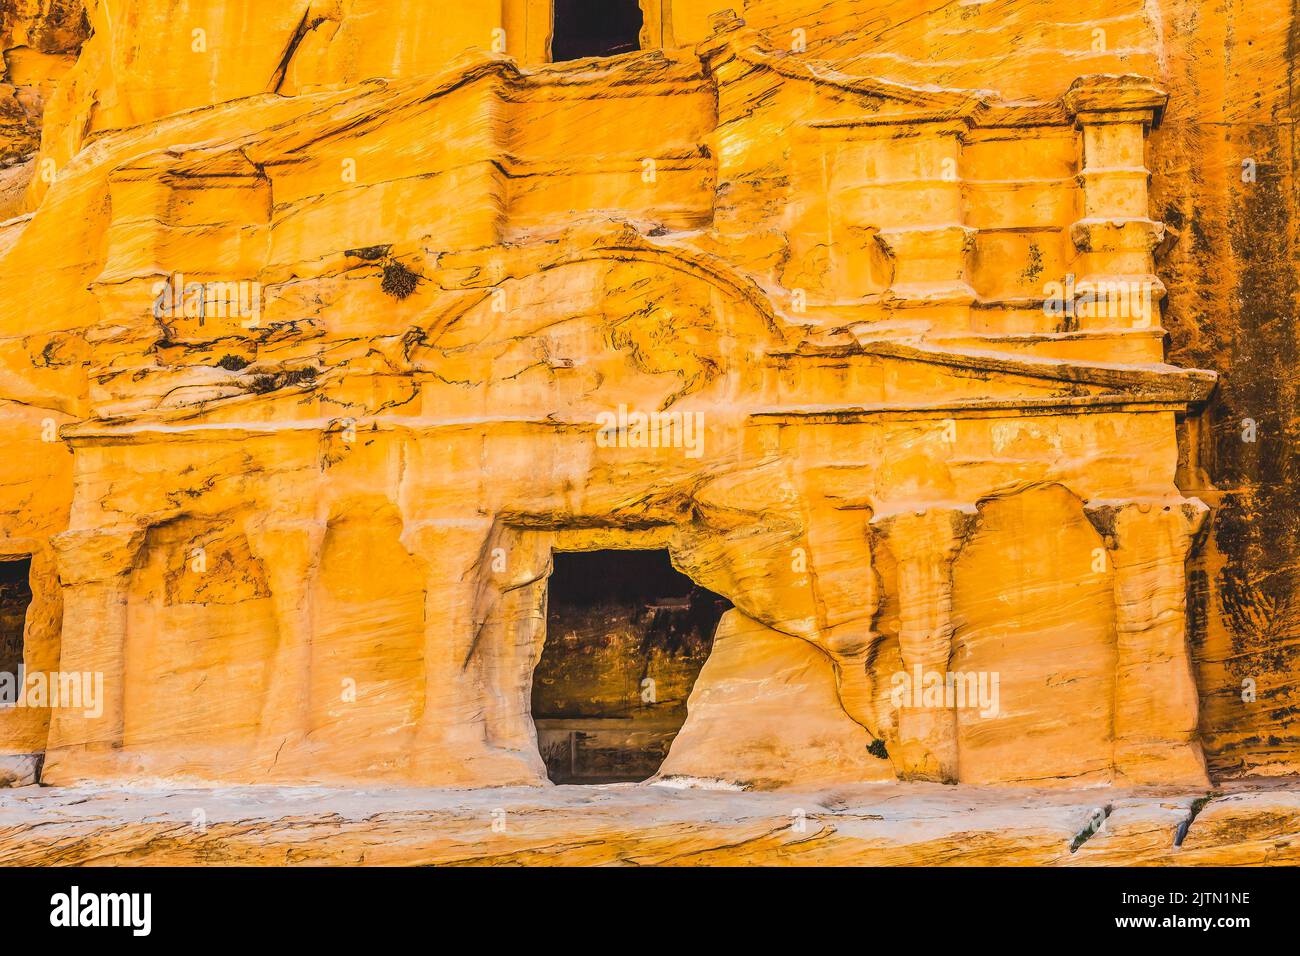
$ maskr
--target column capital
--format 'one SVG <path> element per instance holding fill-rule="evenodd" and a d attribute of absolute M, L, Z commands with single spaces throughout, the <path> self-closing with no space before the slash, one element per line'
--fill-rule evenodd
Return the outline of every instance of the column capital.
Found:
<path fill-rule="evenodd" d="M 883 229 L 876 234 L 876 241 L 894 263 L 894 275 L 889 291 L 890 300 L 896 306 L 928 307 L 938 305 L 968 306 L 979 297 L 969 281 L 967 260 L 974 247 L 974 240 L 977 230 L 958 223 L 932 227 L 892 227 Z"/>
<path fill-rule="evenodd" d="M 1168 94 L 1146 78 L 1134 75 L 1118 75 L 1099 74 L 1077 77 L 1063 97 L 1063 104 L 1068 114 L 1080 125 L 1105 122 L 1140 122 L 1151 124 L 1158 122 L 1168 100 Z"/>
<path fill-rule="evenodd" d="M 1206 525 L 1209 508 L 1197 498 L 1172 497 L 1148 499 L 1093 499 L 1084 504 L 1084 514 L 1102 538 L 1105 545 L 1116 557 L 1127 556 L 1138 558 L 1151 555 L 1151 547 L 1162 541 L 1182 558 L 1190 551 Z"/>
<path fill-rule="evenodd" d="M 132 524 L 105 528 L 68 530 L 52 536 L 50 542 L 57 556 L 60 581 L 64 586 L 106 581 L 129 574 L 144 542 L 147 530 L 143 525 Z"/>
<path fill-rule="evenodd" d="M 869 523 L 875 537 L 887 545 L 897 561 L 915 560 L 927 557 L 937 557 L 947 561 L 954 560 L 973 529 L 978 517 L 978 509 L 974 504 L 964 505 L 934 505 L 877 515 Z"/>

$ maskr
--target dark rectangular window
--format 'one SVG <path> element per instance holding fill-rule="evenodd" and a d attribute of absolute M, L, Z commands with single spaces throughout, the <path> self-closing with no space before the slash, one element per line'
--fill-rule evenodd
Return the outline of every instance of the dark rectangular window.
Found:
<path fill-rule="evenodd" d="M 23 663 L 25 619 L 32 597 L 29 582 L 31 559 L 0 561 L 0 673 L 16 674 Z"/>
<path fill-rule="evenodd" d="M 639 49 L 643 17 L 638 0 L 554 0 L 553 10 L 552 61 L 559 62 L 587 57 L 610 56 Z"/>

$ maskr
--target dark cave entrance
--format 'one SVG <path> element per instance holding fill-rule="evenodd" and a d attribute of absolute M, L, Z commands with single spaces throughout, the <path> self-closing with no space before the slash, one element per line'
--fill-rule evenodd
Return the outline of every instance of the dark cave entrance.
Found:
<path fill-rule="evenodd" d="M 585 552 L 555 552 L 549 581 L 546 636 L 541 657 L 534 673 L 531 703 L 540 752 L 552 782 L 559 784 L 593 784 L 642 781 L 656 773 L 686 716 L 686 700 L 711 649 L 718 620 L 732 604 L 674 569 L 667 551 L 610 550 Z"/>
<path fill-rule="evenodd" d="M 25 559 L 0 561 L 0 674 L 6 673 L 16 675 L 24 662 L 24 632 L 26 617 L 32 598 L 29 580 L 31 564 L 30 557 Z M 0 703 L 14 703 L 11 701 L 0 701 Z"/>
<path fill-rule="evenodd" d="M 551 51 L 552 63 L 588 57 L 615 55 L 639 49 L 643 15 L 638 0 L 554 0 Z"/>

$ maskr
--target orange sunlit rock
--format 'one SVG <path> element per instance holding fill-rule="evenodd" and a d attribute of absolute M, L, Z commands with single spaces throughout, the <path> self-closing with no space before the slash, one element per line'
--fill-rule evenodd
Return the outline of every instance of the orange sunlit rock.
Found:
<path fill-rule="evenodd" d="M 728 790 L 936 784 L 1156 787 L 1197 795 L 1226 777 L 1297 772 L 1293 590 L 1276 572 L 1300 555 L 1279 439 L 1296 409 L 1267 404 L 1295 374 L 1244 308 L 1299 301 L 1293 260 L 1268 272 L 1250 251 L 1294 235 L 1296 191 L 1277 186 L 1287 144 L 1262 139 L 1217 35 L 1241 18 L 1193 3 L 997 4 L 789 0 L 642 0 L 633 51 L 550 63 L 562 24 L 537 0 L 431 4 L 409 0 L 337 0 L 294 7 L 237 0 L 23 2 L 0 18 L 0 461 L 0 560 L 30 560 L 30 593 L 1 592 L 26 674 L 99 675 L 103 693 L 92 708 L 57 698 L 0 711 L 0 768 L 49 785 L 490 787 L 549 783 L 531 708 L 555 551 L 660 550 L 698 588 L 729 603 L 704 661 L 619 678 L 670 679 L 627 707 L 677 714 L 656 783 Z M 1233 40 L 1281 121 L 1286 23 L 1254 23 Z M 624 614 L 623 655 L 690 601 L 659 596 Z M 1287 195 L 1243 215 L 1252 182 Z"/>

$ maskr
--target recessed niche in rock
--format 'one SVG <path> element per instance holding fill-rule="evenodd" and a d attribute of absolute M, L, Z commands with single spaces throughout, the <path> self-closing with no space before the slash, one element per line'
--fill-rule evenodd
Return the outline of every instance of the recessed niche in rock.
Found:
<path fill-rule="evenodd" d="M 557 62 L 595 56 L 611 56 L 635 50 L 641 46 L 639 37 L 643 22 L 643 15 L 638 0 L 554 0 L 554 27 L 551 47 L 553 61 Z"/>
<path fill-rule="evenodd" d="M 720 616 L 732 606 L 728 600 L 698 585 L 672 567 L 667 551 L 556 552 L 549 582 L 546 640 L 533 678 L 532 707 L 540 751 L 552 782 L 559 784 L 593 784 L 645 780 L 657 771 L 687 715 L 686 700 L 710 651 Z"/>
<path fill-rule="evenodd" d="M 27 611 L 32 599 L 32 593 L 29 585 L 30 559 L 0 562 L 0 673 L 16 674 L 23 663 L 24 643 L 24 628 Z"/>

